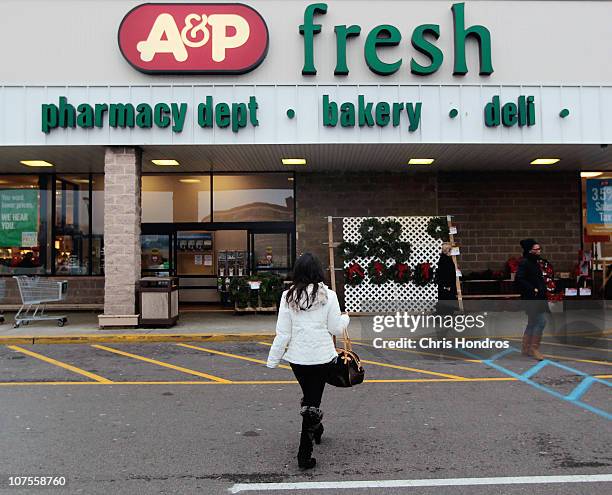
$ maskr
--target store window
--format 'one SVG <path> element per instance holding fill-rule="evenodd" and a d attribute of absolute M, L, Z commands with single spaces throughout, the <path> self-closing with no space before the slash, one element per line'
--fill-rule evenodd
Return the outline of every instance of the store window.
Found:
<path fill-rule="evenodd" d="M 213 217 L 215 222 L 247 222 L 270 221 L 293 221 L 294 213 L 293 174 L 270 173 L 266 174 L 236 175 L 213 175 Z"/>
<path fill-rule="evenodd" d="M 252 240 L 253 246 L 254 264 L 254 268 L 256 272 L 267 271 L 272 271 L 286 274 L 289 270 L 290 237 L 288 233 L 267 233 L 263 234 L 255 233 Z"/>
<path fill-rule="evenodd" d="M 211 204 L 210 175 L 198 176 L 171 174 L 165 175 L 148 175 L 142 177 L 142 223 L 149 223 L 211 222 Z"/>
<path fill-rule="evenodd" d="M 55 183 L 55 236 L 54 241 L 55 263 L 55 275 L 87 275 L 90 271 L 90 219 L 92 211 L 91 198 L 89 188 L 90 178 L 86 176 L 57 176 Z"/>
<path fill-rule="evenodd" d="M 92 175 L 91 190 L 92 217 L 91 228 L 91 255 L 92 275 L 103 275 L 104 273 L 104 179 L 104 175 Z"/>
<path fill-rule="evenodd" d="M 16 275 L 23 274 L 44 274 L 47 256 L 46 243 L 50 215 L 48 188 L 49 182 L 45 176 L 0 176 L 0 274 Z"/>

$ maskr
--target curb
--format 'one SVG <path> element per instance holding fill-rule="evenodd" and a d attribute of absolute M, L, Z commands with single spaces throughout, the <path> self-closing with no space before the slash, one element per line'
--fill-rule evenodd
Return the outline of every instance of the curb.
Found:
<path fill-rule="evenodd" d="M 238 341 L 257 341 L 274 337 L 274 333 L 208 333 L 206 334 L 109 334 L 105 335 L 91 334 L 56 336 L 0 336 L 0 345 L 19 344 L 27 345 L 40 344 L 79 344 L 102 343 L 142 343 L 165 342 L 215 342 Z"/>

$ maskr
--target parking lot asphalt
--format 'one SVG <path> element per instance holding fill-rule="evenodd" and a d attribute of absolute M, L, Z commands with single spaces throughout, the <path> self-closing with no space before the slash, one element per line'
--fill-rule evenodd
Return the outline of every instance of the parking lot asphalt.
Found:
<path fill-rule="evenodd" d="M 548 341 L 542 349 L 552 357 L 534 371 L 537 362 L 512 351 L 500 356 L 492 352 L 469 356 L 454 352 L 375 349 L 370 342 L 354 343 L 366 369 L 366 383 L 350 389 L 326 388 L 323 401 L 326 431 L 322 445 L 315 448 L 318 465 L 313 471 L 299 471 L 295 461 L 300 426 L 298 386 L 288 368 L 267 369 L 264 364 L 271 340 L 256 342 L 61 345 L 13 345 L 0 347 L 0 413 L 3 435 L 0 457 L 3 474 L 64 474 L 70 482 L 64 493 L 231 493 L 341 493 L 428 494 L 604 494 L 612 489 L 611 481 L 587 477 L 612 474 L 610 419 L 610 351 L 606 344 Z M 377 486 L 382 479 L 394 486 Z"/>

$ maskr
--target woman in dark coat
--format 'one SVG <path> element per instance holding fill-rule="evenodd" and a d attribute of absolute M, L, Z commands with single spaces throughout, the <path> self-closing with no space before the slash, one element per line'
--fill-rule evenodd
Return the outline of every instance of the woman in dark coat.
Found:
<path fill-rule="evenodd" d="M 452 244 L 446 242 L 442 244 L 436 272 L 436 280 L 438 288 L 438 297 L 437 312 L 440 314 L 452 314 L 456 309 L 457 292 L 456 279 L 456 268 L 451 255 Z"/>
<path fill-rule="evenodd" d="M 541 250 L 540 245 L 533 239 L 525 239 L 519 242 L 523 250 L 523 258 L 520 262 L 516 276 L 515 282 L 521 295 L 521 299 L 525 301 L 525 308 L 528 318 L 527 325 L 524 332 L 522 344 L 522 353 L 543 361 L 544 357 L 539 350 L 543 331 L 546 325 L 546 314 L 549 310 L 546 298 L 546 286 L 539 262 Z"/>

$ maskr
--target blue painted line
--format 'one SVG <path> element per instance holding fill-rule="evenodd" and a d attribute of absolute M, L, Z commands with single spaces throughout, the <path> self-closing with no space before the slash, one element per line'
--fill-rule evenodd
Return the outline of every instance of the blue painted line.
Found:
<path fill-rule="evenodd" d="M 545 367 L 552 363 L 550 360 L 546 359 L 541 361 L 537 364 L 523 373 L 522 376 L 525 378 L 531 378 Z"/>
<path fill-rule="evenodd" d="M 518 352 L 518 350 L 512 347 L 509 347 L 509 348 L 496 354 L 489 358 L 490 361 L 494 361 L 514 352 Z"/>
<path fill-rule="evenodd" d="M 580 399 L 584 394 L 590 388 L 594 381 L 593 377 L 585 378 L 573 389 L 571 393 L 566 396 L 567 400 L 571 400 L 575 401 Z"/>
<path fill-rule="evenodd" d="M 600 382 L 612 387 L 612 383 L 593 377 L 582 372 L 563 365 L 559 365 L 556 362 L 550 361 L 534 372 L 531 376 L 536 373 L 548 364 L 557 366 L 583 376 L 591 377 L 588 383 L 581 388 L 579 388 L 586 379 L 584 379 L 567 397 L 552 389 L 538 383 L 524 376 L 495 363 L 491 360 L 487 360 L 473 353 L 463 350 L 459 351 L 472 359 L 480 359 L 482 363 L 491 367 L 503 373 L 531 386 L 536 389 L 546 393 L 566 402 L 576 405 L 605 419 L 612 420 L 612 414 L 583 402 L 578 400 L 588 389 L 594 382 Z M 578 390 L 576 400 L 572 397 L 577 388 Z M 528 372 L 539 366 L 537 365 L 527 371 Z"/>

